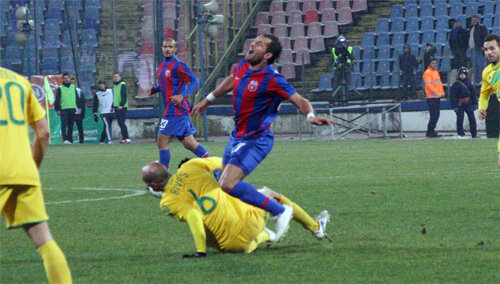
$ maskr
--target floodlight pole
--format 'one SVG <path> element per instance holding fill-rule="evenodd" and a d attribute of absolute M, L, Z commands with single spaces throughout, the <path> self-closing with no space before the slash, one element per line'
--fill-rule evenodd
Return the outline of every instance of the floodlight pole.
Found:
<path fill-rule="evenodd" d="M 198 33 L 199 49 L 200 65 L 202 96 L 204 98 L 206 97 L 205 80 L 205 72 L 204 59 L 203 44 L 202 25 L 203 25 L 201 9 L 201 5 L 200 1 L 196 1 L 197 7 L 197 11 Z M 206 110 L 203 114 L 203 121 L 204 127 L 203 125 L 204 133 L 204 140 L 208 142 L 208 134 L 207 115 Z"/>

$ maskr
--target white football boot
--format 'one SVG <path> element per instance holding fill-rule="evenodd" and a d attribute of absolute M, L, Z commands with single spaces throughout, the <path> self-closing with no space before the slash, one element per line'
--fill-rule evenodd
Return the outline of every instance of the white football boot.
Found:
<path fill-rule="evenodd" d="M 285 211 L 279 215 L 271 217 L 271 220 L 275 223 L 275 227 L 274 231 L 276 235 L 276 237 L 274 241 L 271 242 L 276 243 L 280 241 L 285 237 L 287 232 L 289 228 L 290 222 L 293 216 L 293 209 L 292 207 L 287 205 L 283 205 L 284 208 L 285 206 Z"/>
<path fill-rule="evenodd" d="M 328 236 L 326 232 L 326 227 L 328 222 L 329 224 L 330 220 L 330 215 L 327 210 L 322 210 L 319 214 L 315 219 L 319 224 L 319 229 L 311 233 L 319 240 L 327 239 L 331 242 L 332 242 L 330 238 Z"/>

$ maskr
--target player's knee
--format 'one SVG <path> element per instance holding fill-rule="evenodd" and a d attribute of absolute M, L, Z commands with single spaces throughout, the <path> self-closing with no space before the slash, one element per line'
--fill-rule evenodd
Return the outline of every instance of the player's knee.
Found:
<path fill-rule="evenodd" d="M 228 178 L 223 178 L 221 177 L 219 181 L 219 184 L 221 188 L 224 192 L 229 193 L 236 184 L 236 183 L 232 181 L 227 179 Z"/>

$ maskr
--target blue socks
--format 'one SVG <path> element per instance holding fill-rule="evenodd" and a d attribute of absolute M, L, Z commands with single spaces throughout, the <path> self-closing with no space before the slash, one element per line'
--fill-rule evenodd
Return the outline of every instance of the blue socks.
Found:
<path fill-rule="evenodd" d="M 160 159 L 160 163 L 164 165 L 167 169 L 169 169 L 170 157 L 170 149 L 165 149 L 167 150 L 160 150 L 159 153 Z"/>
<path fill-rule="evenodd" d="M 209 154 L 206 148 L 201 144 L 200 143 L 193 153 L 198 157 L 200 158 L 204 158 L 209 157 Z"/>
<path fill-rule="evenodd" d="M 257 191 L 256 187 L 249 183 L 241 181 L 235 185 L 229 194 L 243 201 L 256 207 L 261 208 L 271 213 L 272 217 L 278 215 L 284 212 L 284 207 L 272 199 L 267 197 L 261 193 Z"/>

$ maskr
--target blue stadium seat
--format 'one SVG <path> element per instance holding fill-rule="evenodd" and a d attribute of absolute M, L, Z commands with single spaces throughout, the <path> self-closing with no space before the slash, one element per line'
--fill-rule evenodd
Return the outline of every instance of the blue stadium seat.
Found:
<path fill-rule="evenodd" d="M 381 73 L 380 84 L 380 89 L 385 90 L 391 89 L 391 74 L 389 71 L 385 71 Z"/>
<path fill-rule="evenodd" d="M 84 19 L 82 28 L 85 29 L 93 29 L 97 31 L 98 29 L 98 27 L 97 20 L 92 18 L 86 18 L 88 19 Z"/>
<path fill-rule="evenodd" d="M 95 20 L 95 23 L 98 24 L 100 23 L 99 10 L 99 8 L 90 6 L 91 7 L 86 7 L 84 10 L 84 23 L 86 19 L 91 19 Z"/>
<path fill-rule="evenodd" d="M 361 86 L 361 74 L 358 72 L 352 72 L 351 74 L 350 81 L 349 90 L 355 90 L 360 88 Z"/>
<path fill-rule="evenodd" d="M 483 15 L 495 14 L 494 13 L 495 5 L 496 4 L 492 1 L 487 0 L 480 3 L 484 6 L 483 11 Z"/>
<path fill-rule="evenodd" d="M 462 22 L 462 26 L 465 27 L 466 27 L 466 24 L 467 16 L 462 14 L 463 15 L 458 15 L 454 17 L 454 19 L 458 19 Z"/>
<path fill-rule="evenodd" d="M 390 17 L 391 19 L 398 18 L 402 18 L 403 16 L 403 6 L 398 4 L 397 5 L 393 5 L 391 11 Z"/>
<path fill-rule="evenodd" d="M 405 21 L 403 18 L 395 18 L 391 19 L 391 32 L 402 32 L 404 31 L 404 27 Z"/>
<path fill-rule="evenodd" d="M 63 22 L 62 13 L 60 9 L 56 8 L 51 8 L 47 10 L 46 20 L 51 19 L 57 20 L 60 25 Z"/>
<path fill-rule="evenodd" d="M 438 44 L 447 44 L 448 42 L 448 35 L 447 31 L 443 29 L 439 29 L 437 32 L 435 41 L 437 45 Z"/>
<path fill-rule="evenodd" d="M 82 10 L 83 10 L 82 0 L 67 0 L 70 10 L 73 10 L 73 6 L 78 12 Z"/>
<path fill-rule="evenodd" d="M 61 40 L 60 42 L 59 34 L 55 33 L 47 32 L 45 34 L 45 38 L 43 42 L 43 47 L 46 48 L 59 48 L 61 45 Z"/>
<path fill-rule="evenodd" d="M 420 32 L 418 31 L 415 31 L 408 33 L 407 42 L 408 44 L 413 45 L 420 45 Z"/>
<path fill-rule="evenodd" d="M 56 48 L 43 48 L 42 51 L 42 57 L 45 59 L 50 58 L 54 58 L 58 63 L 59 61 L 59 50 Z"/>
<path fill-rule="evenodd" d="M 391 46 L 387 45 L 383 45 L 385 46 L 380 46 L 378 49 L 377 60 L 380 60 L 387 61 L 391 59 Z"/>
<path fill-rule="evenodd" d="M 10 60 L 10 64 L 13 65 L 20 64 L 22 63 L 20 51 L 18 47 L 13 45 L 11 46 L 7 46 L 6 48 L 6 52 L 5 54 L 6 58 Z"/>
<path fill-rule="evenodd" d="M 74 63 L 73 56 L 64 56 L 62 57 L 61 58 L 61 67 L 63 72 L 74 73 L 75 73 L 75 67 Z"/>
<path fill-rule="evenodd" d="M 312 90 L 313 93 L 327 92 L 331 92 L 332 90 L 332 82 L 333 76 L 330 74 L 321 74 L 320 77 L 318 84 L 318 88 Z"/>
<path fill-rule="evenodd" d="M 391 76 L 391 88 L 394 89 L 399 89 L 400 87 L 400 81 L 399 70 L 394 72 L 393 72 Z"/>
<path fill-rule="evenodd" d="M 88 7 L 92 7 L 101 8 L 101 0 L 85 0 L 85 8 L 87 9 Z M 165 0 L 164 2 L 166 2 Z"/>
<path fill-rule="evenodd" d="M 390 70 L 390 61 L 388 60 L 379 60 L 377 65 L 376 72 L 379 74 L 383 72 L 389 72 Z"/>
<path fill-rule="evenodd" d="M 373 88 L 373 82 L 374 76 L 371 75 L 371 73 L 363 77 L 363 81 L 362 86 L 357 89 L 361 90 L 369 90 Z"/>
<path fill-rule="evenodd" d="M 405 18 L 408 19 L 414 17 L 418 17 L 418 5 L 414 4 L 408 4 L 410 5 L 405 5 Z"/>
<path fill-rule="evenodd" d="M 379 18 L 376 27 L 376 33 L 387 32 L 389 31 L 389 19 L 385 18 Z"/>
<path fill-rule="evenodd" d="M 487 27 L 493 27 L 493 19 L 494 19 L 492 14 L 485 14 L 481 19 L 481 24 Z"/>
<path fill-rule="evenodd" d="M 462 3 L 458 2 L 455 2 L 450 5 L 450 8 L 451 6 L 449 16 L 452 18 L 454 18 L 459 15 L 463 14 L 463 9 L 464 7 Z"/>
<path fill-rule="evenodd" d="M 81 46 L 96 47 L 98 46 L 98 43 L 96 34 L 95 30 L 91 29 L 85 29 L 87 30 L 82 30 L 81 34 Z"/>
<path fill-rule="evenodd" d="M 425 16 L 427 17 L 423 17 L 422 20 L 421 31 L 435 30 L 434 29 L 434 18 L 431 16 Z"/>
<path fill-rule="evenodd" d="M 375 39 L 374 41 L 375 35 L 374 33 L 364 33 L 363 35 L 362 44 L 361 42 L 362 47 L 367 46 L 373 46 L 375 43 Z"/>
<path fill-rule="evenodd" d="M 438 30 L 444 29 L 449 31 L 450 29 L 450 21 L 448 16 L 442 15 L 444 16 L 438 16 L 437 19 L 436 26 L 436 30 L 440 31 Z"/>
<path fill-rule="evenodd" d="M 375 47 L 373 46 L 365 46 L 367 47 L 363 47 L 362 52 L 362 60 L 370 60 L 375 58 Z"/>
<path fill-rule="evenodd" d="M 62 0 L 49 0 L 47 6 L 48 9 L 56 9 L 63 10 L 64 8 L 64 4 Z M 41 1 L 38 2 L 41 3 Z"/>
<path fill-rule="evenodd" d="M 393 61 L 398 62 L 399 60 L 399 55 L 402 55 L 404 52 L 404 44 L 397 44 L 392 46 L 393 50 L 393 54 L 392 59 Z"/>
<path fill-rule="evenodd" d="M 435 34 L 434 30 L 426 30 L 428 31 L 424 31 L 423 34 L 421 44 L 422 46 L 426 46 L 429 43 L 435 43 Z"/>
<path fill-rule="evenodd" d="M 430 3 L 425 3 L 420 6 L 420 18 L 421 18 L 429 16 L 433 16 L 433 5 L 429 2 Z"/>
<path fill-rule="evenodd" d="M 403 32 L 395 32 L 397 33 L 393 33 L 391 45 L 392 44 L 393 46 L 398 45 L 403 45 L 405 42 L 405 33 Z"/>
<path fill-rule="evenodd" d="M 435 12 L 434 16 L 436 17 L 443 16 L 448 16 L 448 4 L 446 3 L 438 3 L 440 4 L 435 4 Z"/>
<path fill-rule="evenodd" d="M 439 63 L 438 71 L 441 72 L 448 72 L 450 69 L 450 57 L 445 55 Z"/>
<path fill-rule="evenodd" d="M 479 6 L 477 2 L 473 2 L 468 4 L 467 3 L 465 11 L 465 15 L 470 17 L 470 16 L 478 14 Z"/>
<path fill-rule="evenodd" d="M 390 43 L 389 37 L 389 33 L 380 33 L 377 35 L 376 46 L 389 45 Z"/>
<path fill-rule="evenodd" d="M 492 29 L 492 33 L 495 34 L 500 35 L 500 26 L 496 26 L 498 27 L 495 27 Z"/>
<path fill-rule="evenodd" d="M 404 29 L 408 32 L 417 31 L 419 31 L 419 23 L 420 19 L 416 17 L 414 17 L 409 19 L 408 19 L 406 23 L 406 29 Z"/>
<path fill-rule="evenodd" d="M 356 59 L 360 59 L 361 57 L 361 47 L 359 46 L 354 46 L 353 49 L 353 54 Z"/>
<path fill-rule="evenodd" d="M 418 0 L 405 0 L 404 3 L 405 6 L 410 5 L 418 5 Z"/>

